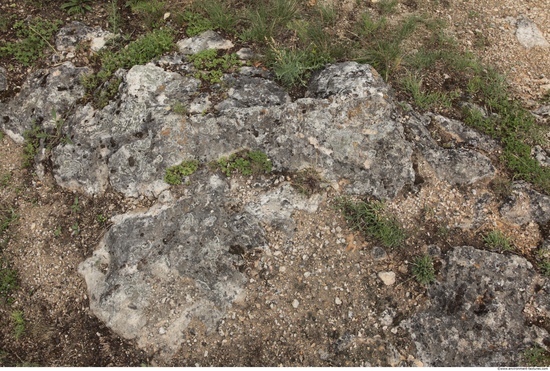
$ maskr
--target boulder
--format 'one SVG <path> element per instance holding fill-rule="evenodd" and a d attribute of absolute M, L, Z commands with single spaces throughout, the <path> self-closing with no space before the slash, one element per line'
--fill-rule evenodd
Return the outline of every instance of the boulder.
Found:
<path fill-rule="evenodd" d="M 103 48 L 108 40 L 115 36 L 111 32 L 105 31 L 98 27 L 90 27 L 74 20 L 72 23 L 60 29 L 56 36 L 56 49 L 61 52 L 74 52 L 80 43 L 89 42 L 90 44 L 90 48 L 93 52 L 97 52 Z"/>
<path fill-rule="evenodd" d="M 520 225 L 533 221 L 541 225 L 545 225 L 550 219 L 550 196 L 544 195 L 532 189 L 530 185 L 523 181 L 517 181 L 512 184 L 512 195 L 506 199 L 500 208 L 500 214 L 507 221 Z"/>
<path fill-rule="evenodd" d="M 541 47 L 547 48 L 550 47 L 550 43 L 547 41 L 542 33 L 534 22 L 527 18 L 522 16 L 523 17 L 518 18 L 516 25 L 516 37 L 520 44 L 526 48 Z"/>

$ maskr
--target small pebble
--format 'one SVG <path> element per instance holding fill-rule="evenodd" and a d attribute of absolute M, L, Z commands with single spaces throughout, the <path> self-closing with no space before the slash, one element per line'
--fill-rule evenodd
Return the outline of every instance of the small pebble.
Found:
<path fill-rule="evenodd" d="M 395 273 L 390 271 L 391 272 L 380 272 L 378 273 L 378 277 L 382 280 L 385 285 L 390 286 L 394 284 L 396 279 Z"/>
<path fill-rule="evenodd" d="M 335 304 L 337 305 L 341 305 L 342 303 L 341 299 L 338 297 L 336 297 L 335 300 Z"/>
<path fill-rule="evenodd" d="M 300 304 L 298 300 L 297 299 L 293 299 L 295 300 L 292 302 L 292 305 L 295 309 L 298 308 L 299 304 Z"/>

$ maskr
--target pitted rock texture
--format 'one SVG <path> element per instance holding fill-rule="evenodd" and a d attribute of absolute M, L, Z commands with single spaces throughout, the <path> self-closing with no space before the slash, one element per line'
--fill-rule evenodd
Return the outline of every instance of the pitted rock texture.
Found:
<path fill-rule="evenodd" d="M 230 305 L 242 292 L 246 277 L 236 268 L 243 264 L 242 255 L 250 249 L 264 247 L 266 241 L 258 218 L 247 212 L 236 212 L 227 207 L 228 181 L 204 171 L 193 176 L 193 183 L 186 195 L 175 202 L 156 206 L 145 212 L 117 216 L 94 255 L 81 264 L 79 269 L 86 279 L 90 296 L 90 305 L 93 312 L 112 329 L 128 339 L 136 339 L 139 346 L 172 354 L 183 340 L 182 333 L 192 319 L 197 317 L 211 332 Z"/>
<path fill-rule="evenodd" d="M 56 125 L 52 122 L 53 116 L 51 111 L 55 111 L 57 117 L 61 117 L 73 108 L 77 101 L 84 96 L 85 90 L 80 83 L 80 76 L 92 72 L 88 67 L 75 67 L 71 62 L 66 62 L 49 70 L 39 70 L 32 74 L 23 86 L 21 92 L 7 104 L 0 103 L 0 112 L 2 112 L 1 128 L 15 141 L 21 144 L 24 140 L 24 132 L 36 125 L 50 132 Z"/>
<path fill-rule="evenodd" d="M 393 102 L 387 94 L 388 87 L 370 66 L 344 62 L 320 74 L 312 84 L 310 96 L 323 96 L 328 98 L 305 98 L 289 103 L 289 96 L 274 83 L 261 77 L 237 75 L 223 77 L 229 86 L 227 98 L 218 105 L 219 111 L 195 114 L 192 108 L 188 114 L 175 113 L 173 108 L 177 103 L 187 107 L 201 106 L 214 99 L 215 92 L 207 96 L 199 92 L 202 82 L 194 78 L 167 71 L 152 64 L 133 67 L 124 75 L 118 98 L 99 112 L 89 106 L 79 107 L 68 125 L 73 143 L 59 146 L 53 151 L 54 174 L 58 183 L 68 188 L 92 194 L 102 194 L 109 184 L 129 197 L 156 197 L 169 186 L 163 181 L 165 169 L 186 160 L 213 161 L 241 149 L 262 150 L 272 161 L 276 171 L 295 171 L 310 167 L 317 169 L 323 178 L 334 184 L 342 182 L 345 191 L 357 194 L 367 193 L 383 198 L 392 198 L 408 183 L 414 179 L 411 161 L 412 147 L 405 139 L 402 126 L 395 119 Z M 350 87 L 336 91 L 332 85 L 334 81 Z"/>
<path fill-rule="evenodd" d="M 404 126 L 410 140 L 414 143 L 417 153 L 424 158 L 433 169 L 437 177 L 452 184 L 471 184 L 484 179 L 489 179 L 495 176 L 495 169 L 490 159 L 478 151 L 466 148 L 442 148 L 436 141 L 428 129 L 432 117 L 419 115 L 412 112 L 404 121 Z M 441 129 L 448 133 L 457 141 L 470 141 L 478 147 L 497 146 L 484 136 L 479 134 L 474 136 L 471 131 L 465 128 L 456 121 L 447 120 L 437 115 L 434 120 L 439 124 Z"/>
<path fill-rule="evenodd" d="M 108 40 L 114 36 L 111 32 L 105 31 L 98 27 L 90 27 L 74 20 L 72 23 L 60 29 L 56 36 L 56 49 L 61 52 L 74 52 L 81 43 L 89 42 L 91 51 L 97 52 L 103 48 Z"/>
<path fill-rule="evenodd" d="M 527 325 L 524 309 L 535 293 L 534 282 L 536 276 L 531 264 L 525 259 L 512 254 L 508 256 L 479 250 L 472 247 L 465 246 L 455 248 L 449 252 L 444 264 L 439 282 L 430 286 L 428 290 L 431 301 L 429 308 L 402 322 L 401 326 L 409 331 L 416 345 L 418 358 L 427 366 L 465 367 L 480 366 L 492 367 L 517 365 L 524 349 L 537 343 L 541 344 L 548 334 L 543 328 Z"/>
<path fill-rule="evenodd" d="M 79 270 L 87 281 L 91 310 L 113 330 L 128 339 L 135 339 L 139 346 L 153 352 L 159 351 L 169 357 L 176 351 L 184 339 L 183 334 L 191 320 L 198 320 L 206 326 L 207 332 L 212 332 L 231 304 L 242 297 L 246 276 L 242 273 L 245 263 L 243 256 L 250 250 L 264 248 L 267 244 L 263 224 L 291 233 L 294 228 L 292 215 L 295 210 L 316 211 L 320 201 L 319 195 L 308 198 L 297 194 L 286 181 L 273 188 L 270 182 L 260 184 L 256 196 L 239 207 L 234 204 L 238 199 L 239 183 L 204 169 L 192 175 L 184 196 L 175 201 L 168 197 L 166 202 L 157 204 L 147 211 L 116 216 L 111 227 L 92 256 L 80 265 Z"/>

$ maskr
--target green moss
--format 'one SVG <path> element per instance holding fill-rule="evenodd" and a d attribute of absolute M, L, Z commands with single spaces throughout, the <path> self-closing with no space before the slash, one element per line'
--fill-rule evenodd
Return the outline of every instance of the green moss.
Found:
<path fill-rule="evenodd" d="M 170 167 L 166 169 L 166 173 L 164 179 L 166 183 L 173 185 L 178 185 L 182 183 L 182 177 L 188 176 L 192 174 L 197 170 L 199 165 L 198 161 L 194 160 L 185 161 L 178 165 Z"/>

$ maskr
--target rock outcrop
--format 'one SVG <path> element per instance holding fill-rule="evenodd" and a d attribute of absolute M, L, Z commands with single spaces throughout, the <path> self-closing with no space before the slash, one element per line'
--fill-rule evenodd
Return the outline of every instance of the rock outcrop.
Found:
<path fill-rule="evenodd" d="M 391 200 L 415 183 L 415 158 L 424 160 L 438 178 L 450 184 L 464 186 L 493 178 L 496 169 L 486 153 L 498 151 L 498 144 L 455 120 L 429 114 L 404 113 L 397 108 L 390 88 L 371 66 L 349 62 L 330 65 L 313 76 L 304 98 L 294 100 L 262 70 L 248 66 L 224 75 L 220 84 L 206 85 L 185 56 L 210 47 L 227 48 L 232 47 L 216 34 L 211 32 L 179 43 L 180 53 L 166 56 L 156 62 L 116 71 L 121 83 L 116 96 L 102 110 L 78 103 L 85 94 L 79 77 L 91 70 L 68 63 L 34 73 L 11 102 L 1 105 L 1 127 L 15 142 L 24 142 L 24 132 L 34 125 L 51 132 L 53 113 L 67 116 L 62 130 L 72 141 L 59 144 L 50 152 L 54 178 L 63 188 L 100 197 L 109 187 L 129 198 L 148 198 L 156 202 L 149 210 L 116 216 L 93 256 L 81 264 L 79 270 L 86 279 L 92 312 L 117 333 L 136 342 L 141 347 L 171 355 L 183 342 L 183 332 L 192 320 L 200 320 L 210 332 L 234 302 L 243 296 L 246 277 L 242 272 L 247 252 L 266 247 L 266 226 L 276 228 L 291 238 L 296 210 L 315 213 L 324 196 L 305 197 L 292 188 L 285 177 L 257 180 L 257 191 L 245 197 L 239 194 L 238 183 L 205 166 L 243 149 L 264 151 L 279 175 L 313 168 L 323 180 L 338 192 Z M 523 311 L 534 294 L 532 283 L 538 279 L 530 263 L 523 258 L 479 251 L 470 247 L 455 247 L 447 257 L 440 282 L 429 289 L 431 307 L 402 323 L 414 340 L 420 360 L 430 366 L 499 366 L 517 362 L 518 352 L 525 344 L 539 342 L 547 333 L 541 327 L 526 327 Z M 518 183 L 512 196 L 500 210 L 503 217 L 518 225 L 531 221 L 548 223 L 548 199 Z M 166 168 L 194 159 L 201 164 L 197 172 L 187 177 L 183 195 L 176 200 L 164 178 Z M 87 28 L 79 31 L 76 23 L 58 34 L 58 48 L 69 51 L 75 43 L 106 35 Z M 530 305 L 532 316 L 548 316 L 548 300 L 539 294 Z M 396 284 L 395 272 L 380 277 L 387 286 Z M 386 251 L 373 250 L 373 259 L 386 260 Z M 434 134 L 434 129 L 449 140 L 443 147 Z M 521 206 L 522 199 L 538 200 L 529 208 Z"/>

